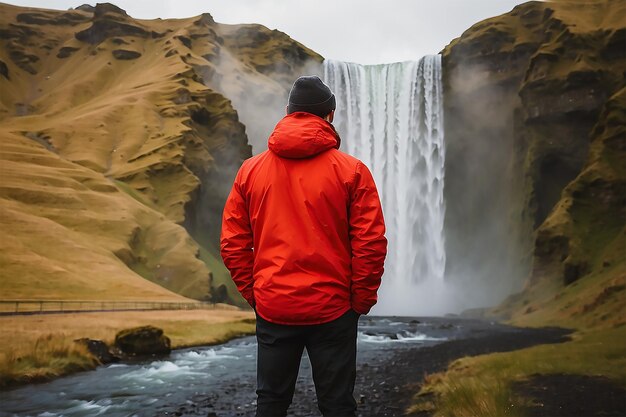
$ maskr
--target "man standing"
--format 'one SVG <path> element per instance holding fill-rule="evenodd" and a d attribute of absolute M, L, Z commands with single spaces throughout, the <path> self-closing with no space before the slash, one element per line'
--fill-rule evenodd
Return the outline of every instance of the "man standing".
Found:
<path fill-rule="evenodd" d="M 286 115 L 276 126 L 269 139 L 268 150 L 245 161 L 238 173 L 224 210 L 221 241 L 221 255 L 241 294 L 256 311 L 258 351 L 257 382 L 257 416 L 285 416 L 292 400 L 302 354 L 305 347 L 311 363 L 319 408 L 324 416 L 355 416 L 356 404 L 353 395 L 356 371 L 356 345 L 358 317 L 367 314 L 376 301 L 386 254 L 385 228 L 379 197 L 371 173 L 361 161 L 338 150 L 340 139 L 332 124 L 336 97 L 316 75 L 297 78 L 290 92 Z"/>

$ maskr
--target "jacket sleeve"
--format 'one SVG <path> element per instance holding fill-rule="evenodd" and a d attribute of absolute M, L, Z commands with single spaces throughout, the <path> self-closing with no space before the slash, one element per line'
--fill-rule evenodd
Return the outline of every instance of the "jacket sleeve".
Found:
<path fill-rule="evenodd" d="M 368 168 L 363 164 L 359 162 L 357 166 L 350 204 L 350 236 L 352 256 L 351 306 L 358 313 L 367 314 L 377 300 L 377 291 L 380 285 L 384 267 L 384 262 L 387 251 L 387 241 L 385 237 L 385 228 L 383 214 L 379 197 L 373 178 Z"/>
<path fill-rule="evenodd" d="M 221 255 L 225 265 L 229 269 L 232 278 L 241 294 L 254 309 L 255 303 L 253 288 L 253 265 L 254 261 L 253 240 L 247 203 L 242 191 L 240 182 L 241 170 L 237 176 L 226 202 L 223 214 L 220 246 L 221 250 Z"/>

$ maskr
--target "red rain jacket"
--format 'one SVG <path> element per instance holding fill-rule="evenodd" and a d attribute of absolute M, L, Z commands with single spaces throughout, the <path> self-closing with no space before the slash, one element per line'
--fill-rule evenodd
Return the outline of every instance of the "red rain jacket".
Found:
<path fill-rule="evenodd" d="M 239 171 L 224 209 L 221 242 L 221 255 L 241 294 L 263 319 L 279 324 L 300 325 L 318 324 L 335 320 L 351 308 L 365 315 L 376 302 L 386 253 L 385 227 L 379 197 L 371 173 L 361 161 L 338 150 L 339 138 L 333 126 L 322 118 L 301 111 L 285 116 L 276 126 L 269 139 L 269 150 L 245 161 Z"/>

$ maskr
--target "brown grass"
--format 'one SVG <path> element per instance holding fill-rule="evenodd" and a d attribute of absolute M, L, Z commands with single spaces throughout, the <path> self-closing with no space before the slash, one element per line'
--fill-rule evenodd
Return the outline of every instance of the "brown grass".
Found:
<path fill-rule="evenodd" d="M 0 48 L 0 59 L 9 66 L 10 78 L 0 77 L 0 115 L 2 140 L 0 144 L 0 223 L 5 235 L 0 242 L 0 285 L 6 298 L 113 299 L 146 298 L 175 301 L 183 299 L 160 287 L 199 299 L 209 291 L 209 269 L 197 258 L 198 246 L 181 226 L 184 214 L 183 207 L 199 180 L 183 165 L 188 127 L 183 122 L 189 118 L 188 103 L 176 106 L 170 100 L 181 85 L 178 81 L 189 67 L 177 56 L 163 57 L 166 39 L 144 40 L 142 61 L 118 61 L 111 54 L 114 44 L 105 41 L 96 50 L 74 38 L 75 27 L 60 25 L 47 25 L 39 40 L 20 44 L 39 58 L 35 75 L 15 67 L 5 48 Z M 42 41 L 80 48 L 70 58 L 58 59 L 55 52 L 28 46 Z M 0 4 L 0 22 L 9 27 L 23 9 Z M 25 103 L 31 110 L 28 115 L 15 115 L 15 103 Z M 205 85 L 191 82 L 188 88 L 192 93 L 207 92 Z M 177 111 L 173 117 L 163 117 L 161 112 L 171 107 Z M 154 30 L 164 32 L 167 25 L 156 21 Z M 127 188 L 121 187 L 114 180 L 126 180 Z M 190 25 L 190 20 L 178 22 L 183 28 Z M 168 193 L 166 198 L 155 194 L 159 190 Z"/>
<path fill-rule="evenodd" d="M 253 313 L 235 310 L 195 310 L 193 311 L 153 311 L 37 315 L 13 317 L 0 317 L 0 332 L 3 336 L 0 340 L 0 388 L 22 383 L 41 381 L 82 370 L 92 369 L 98 364 L 83 346 L 73 343 L 75 339 L 86 337 L 112 343 L 117 332 L 123 329 L 146 325 L 152 325 L 163 329 L 166 335 L 171 338 L 173 348 L 216 344 L 240 336 L 254 333 Z"/>
<path fill-rule="evenodd" d="M 51 153 L 33 141 L 7 132 L 0 144 L 0 226 L 5 234 L 0 241 L 0 285 L 5 299 L 57 299 L 189 301 L 173 292 L 193 282 L 202 283 L 208 291 L 208 270 L 196 256 L 197 247 L 182 227 L 168 220 L 160 213 L 142 205 L 130 196 L 120 190 L 106 177 Z M 130 269 L 136 252 L 159 272 L 150 277 L 153 283 Z"/>
<path fill-rule="evenodd" d="M 19 349 L 10 349 L 0 353 L 0 388 L 24 383 L 45 381 L 60 376 L 79 371 L 92 369 L 97 365 L 96 361 L 83 345 L 80 345 L 61 335 L 48 334 L 37 338 L 30 346 Z"/>

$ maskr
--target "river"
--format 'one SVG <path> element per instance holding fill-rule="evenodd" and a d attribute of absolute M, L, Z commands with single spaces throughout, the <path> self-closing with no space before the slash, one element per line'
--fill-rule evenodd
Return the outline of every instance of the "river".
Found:
<path fill-rule="evenodd" d="M 0 416 L 35 416 L 44 417 L 67 416 L 169 416 L 173 415 L 230 417 L 229 416 L 254 416 L 255 398 L 256 344 L 254 337 L 243 337 L 222 345 L 176 350 L 168 357 L 132 363 L 112 364 L 45 383 L 27 386 L 2 393 L 0 401 Z M 446 341 L 471 338 L 482 332 L 507 327 L 491 323 L 445 318 L 379 318 L 362 317 L 359 323 L 358 350 L 358 375 L 355 396 L 362 403 L 384 402 L 384 393 L 400 387 L 383 387 L 378 391 L 372 388 L 376 383 L 379 368 L 389 369 L 393 357 L 402 351 L 419 349 Z M 291 415 L 316 416 L 315 397 L 308 358 L 304 355 Z M 385 384 L 381 375 L 380 386 Z"/>

